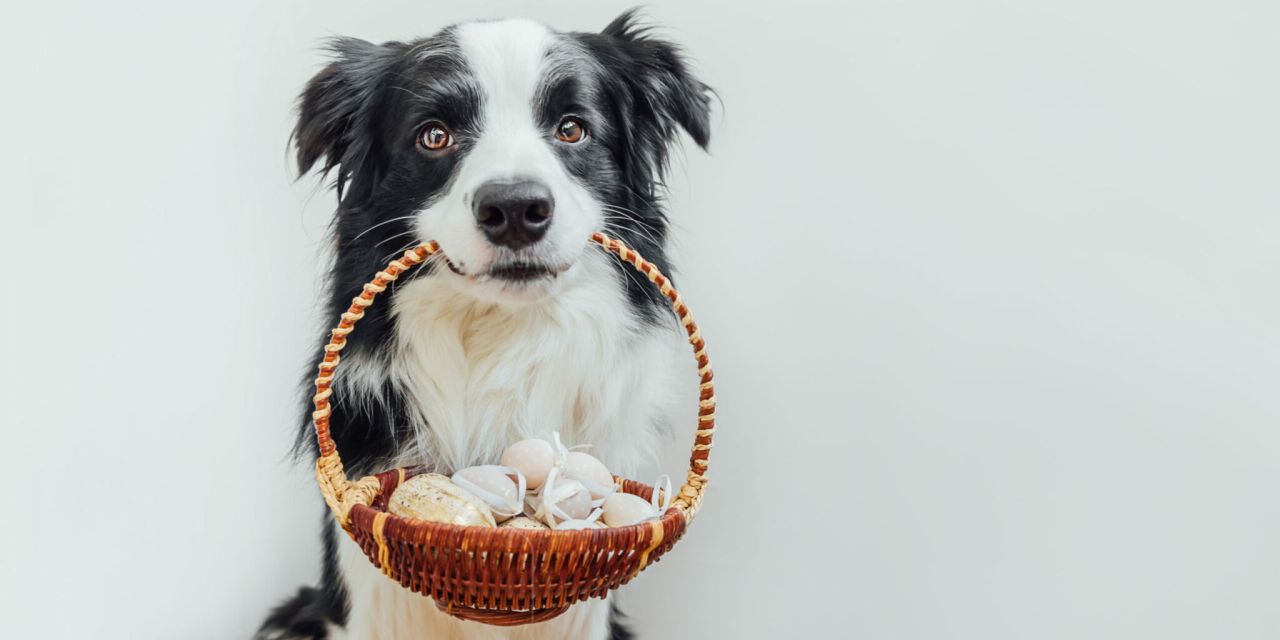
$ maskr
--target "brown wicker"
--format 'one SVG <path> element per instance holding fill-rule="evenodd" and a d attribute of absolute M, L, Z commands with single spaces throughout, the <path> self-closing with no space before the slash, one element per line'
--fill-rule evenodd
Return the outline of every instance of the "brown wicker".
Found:
<path fill-rule="evenodd" d="M 680 295 L 658 269 L 620 241 L 598 233 L 591 240 L 643 273 L 669 300 L 687 334 L 698 365 L 701 392 L 698 424 L 686 481 L 661 519 L 625 527 L 556 531 L 525 530 L 463 526 L 401 518 L 386 512 L 387 500 L 396 487 L 415 472 L 400 468 L 353 481 L 348 479 L 329 429 L 331 386 L 346 339 L 375 297 L 403 273 L 441 251 L 436 242 L 426 242 L 393 261 L 363 288 L 332 333 L 316 378 L 313 419 L 320 452 L 316 467 L 321 493 L 342 527 L 384 573 L 408 589 L 432 597 L 441 609 L 458 618 L 505 626 L 540 622 L 564 613 L 572 603 L 599 596 L 626 583 L 673 546 L 698 511 L 704 493 L 709 454 L 715 428 L 715 401 L 712 369 L 701 334 Z M 649 499 L 654 488 L 619 477 L 619 489 Z"/>

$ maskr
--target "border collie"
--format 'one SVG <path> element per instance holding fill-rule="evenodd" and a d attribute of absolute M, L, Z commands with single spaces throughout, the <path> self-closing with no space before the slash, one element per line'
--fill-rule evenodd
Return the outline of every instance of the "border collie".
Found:
<path fill-rule="evenodd" d="M 506 444 L 559 430 L 568 445 L 588 443 L 611 470 L 628 476 L 655 459 L 664 432 L 693 405 L 687 347 L 665 300 L 642 276 L 587 242 L 597 229 L 618 236 L 669 274 L 662 192 L 668 154 L 682 129 L 703 149 L 708 144 L 710 89 L 694 78 L 676 46 L 654 37 L 627 11 L 599 33 L 561 32 L 525 20 L 461 23 L 420 41 L 376 44 L 344 37 L 330 44 L 335 59 L 309 82 L 302 94 L 294 137 L 300 173 L 332 173 L 339 203 L 332 227 L 333 251 L 328 317 L 336 319 L 370 276 L 405 249 L 429 238 L 439 241 L 449 260 L 429 263 L 384 293 L 351 336 L 336 381 L 332 432 L 350 475 L 358 476 L 399 466 L 421 465 L 442 472 L 497 460 Z M 405 590 L 381 574 L 325 513 L 322 581 L 272 611 L 257 639 L 586 638 L 628 637 L 605 600 L 589 600 L 550 622 L 503 629 L 459 621 L 439 612 L 431 599 Z M 300 431 L 299 451 L 315 454 L 309 420 Z"/>

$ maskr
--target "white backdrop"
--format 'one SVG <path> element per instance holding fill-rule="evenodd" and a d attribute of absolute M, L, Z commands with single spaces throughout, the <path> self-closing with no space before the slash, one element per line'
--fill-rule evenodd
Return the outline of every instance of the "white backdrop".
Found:
<path fill-rule="evenodd" d="M 969 0 L 745 3 L 655 1 L 647 12 L 690 51 L 726 106 L 715 118 L 712 154 L 689 150 L 672 177 L 681 283 L 708 337 L 723 397 L 710 497 L 684 542 L 619 596 L 643 637 L 1011 638 L 1274 638 L 1280 635 L 1280 293 L 1280 136 L 1274 1 Z M 319 327 L 317 257 L 333 198 L 310 179 L 293 183 L 286 144 L 294 95 L 320 66 L 319 39 L 340 33 L 376 40 L 411 38 L 464 18 L 527 15 L 564 28 L 599 29 L 626 4 L 614 2 L 290 2 L 15 3 L 4 10 L 0 259 L 5 281 L 2 444 L 8 488 L 0 528 L 0 638 L 245 638 L 275 601 L 315 577 L 321 507 L 307 470 L 284 459 L 299 416 L 299 384 Z"/>

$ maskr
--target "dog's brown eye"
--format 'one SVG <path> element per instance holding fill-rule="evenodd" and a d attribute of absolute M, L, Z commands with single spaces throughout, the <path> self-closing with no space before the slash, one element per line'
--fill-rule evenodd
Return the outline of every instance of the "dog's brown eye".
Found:
<path fill-rule="evenodd" d="M 562 120 L 556 128 L 556 136 L 558 140 L 567 143 L 575 143 L 579 142 L 585 138 L 586 132 L 585 125 L 578 118 L 569 117 Z"/>
<path fill-rule="evenodd" d="M 430 150 L 440 150 L 452 146 L 455 142 L 453 136 L 444 125 L 437 123 L 427 125 L 420 131 L 418 143 L 424 148 Z"/>

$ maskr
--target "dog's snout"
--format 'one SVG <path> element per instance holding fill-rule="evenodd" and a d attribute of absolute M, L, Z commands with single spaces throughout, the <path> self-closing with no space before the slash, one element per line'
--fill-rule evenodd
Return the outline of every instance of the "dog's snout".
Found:
<path fill-rule="evenodd" d="M 474 213 L 477 224 L 492 243 L 514 249 L 518 249 L 534 243 L 543 237 L 550 226 L 554 208 L 554 201 L 549 188 L 540 182 L 527 180 L 485 183 L 475 191 Z"/>

